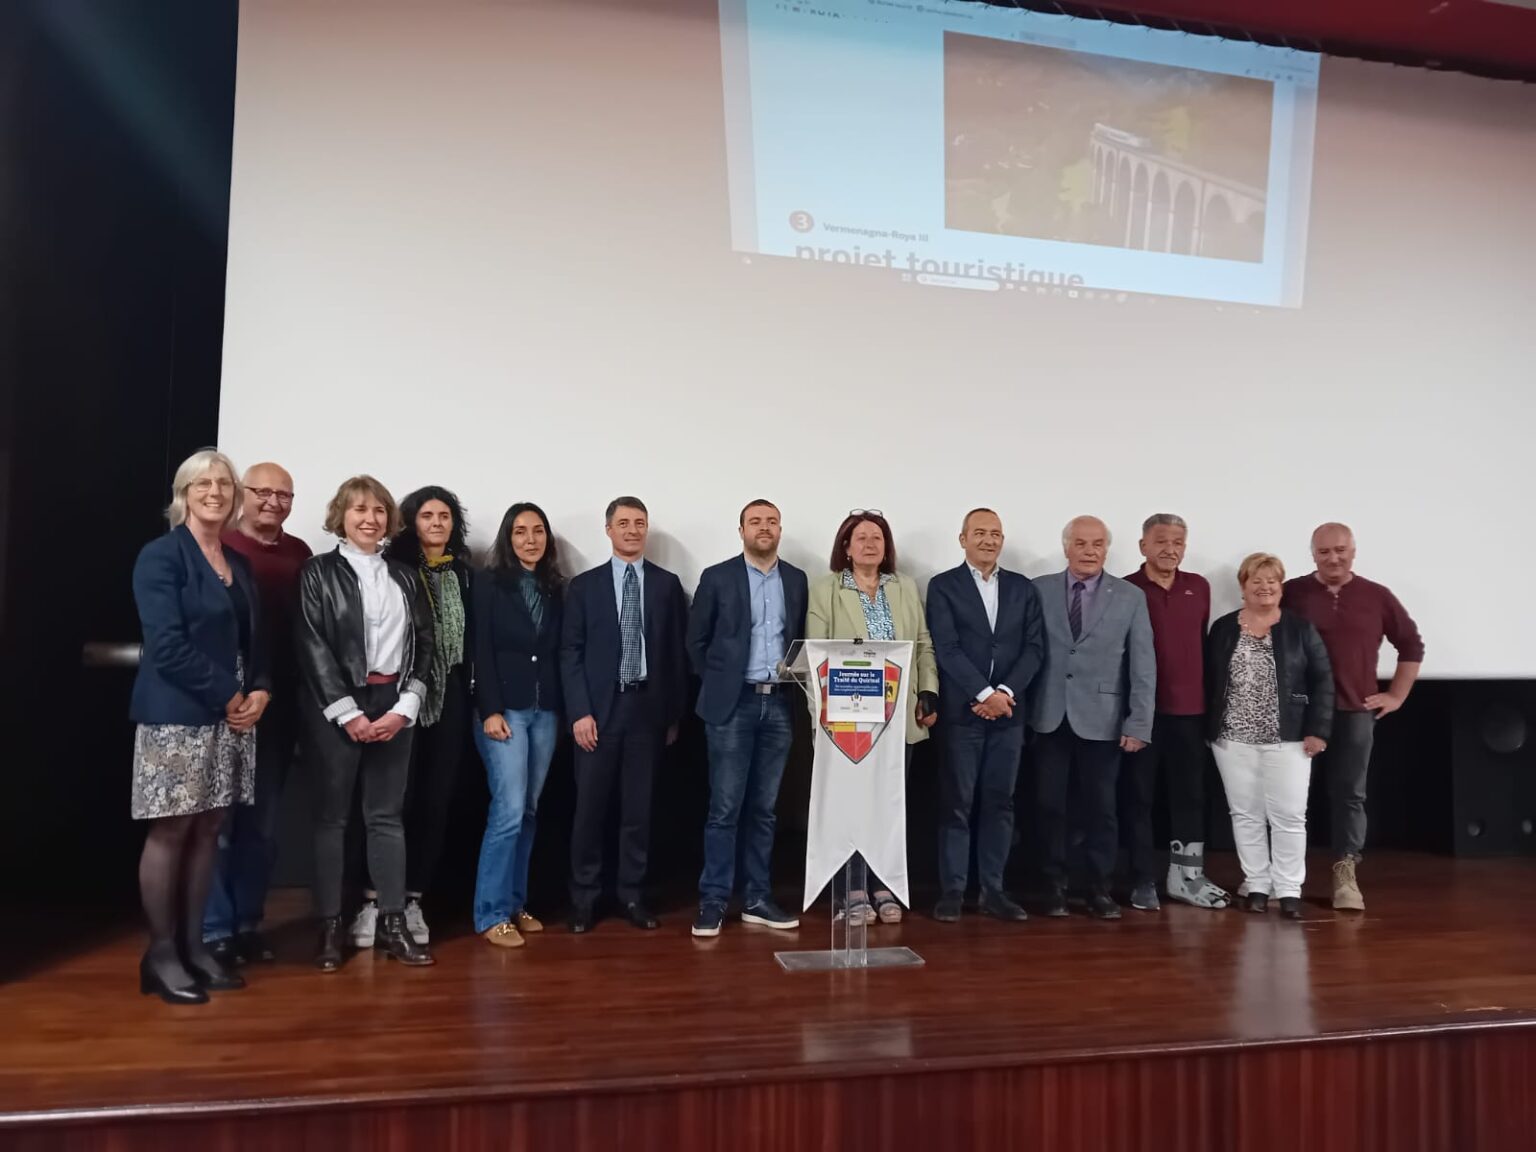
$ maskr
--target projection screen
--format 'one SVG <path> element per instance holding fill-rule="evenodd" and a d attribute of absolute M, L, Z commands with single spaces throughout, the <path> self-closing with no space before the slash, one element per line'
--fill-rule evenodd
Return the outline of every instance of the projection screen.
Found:
<path fill-rule="evenodd" d="M 1191 523 L 1188 567 L 1211 577 L 1221 611 L 1235 603 L 1237 561 L 1260 548 L 1307 572 L 1310 528 L 1333 518 L 1355 526 L 1361 573 L 1392 585 L 1421 623 L 1430 676 L 1536 676 L 1536 616 L 1496 587 L 1536 565 L 1528 523 L 1536 207 L 1536 88 L 1441 74 L 951 3 L 602 0 L 244 0 L 241 8 L 220 443 L 242 466 L 272 458 L 292 470 L 298 495 L 290 528 L 319 548 L 324 503 L 345 476 L 371 471 L 400 495 L 425 482 L 450 486 L 466 501 L 478 547 L 513 500 L 534 499 L 548 511 L 572 571 L 604 559 L 603 506 L 622 492 L 650 505 L 653 557 L 692 584 L 701 568 L 736 551 L 739 507 L 762 496 L 782 507 L 787 558 L 824 571 L 835 527 L 850 507 L 884 509 L 904 567 L 921 580 L 961 559 L 956 533 L 968 507 L 993 506 L 1006 524 L 1005 565 L 1032 575 L 1060 568 L 1061 525 L 1078 512 L 1100 514 L 1115 532 L 1111 572 L 1134 569 L 1139 524 L 1150 512 L 1178 512 Z"/>

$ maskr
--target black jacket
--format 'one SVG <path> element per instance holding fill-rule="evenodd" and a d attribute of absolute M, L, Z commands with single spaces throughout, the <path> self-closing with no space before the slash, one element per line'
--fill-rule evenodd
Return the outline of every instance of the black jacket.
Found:
<path fill-rule="evenodd" d="M 1333 675 L 1326 648 L 1316 628 L 1304 618 L 1283 610 L 1272 632 L 1279 700 L 1280 740 L 1295 743 L 1309 736 L 1327 740 L 1331 733 L 1335 694 Z M 1231 661 L 1240 633 L 1237 611 L 1213 621 L 1207 638 L 1205 675 L 1207 739 L 1218 740 L 1227 702 Z"/>
<path fill-rule="evenodd" d="M 472 585 L 473 658 L 476 708 L 482 718 L 512 710 L 539 709 L 561 712 L 560 650 L 562 627 L 562 596 L 545 596 L 541 623 L 536 629 L 515 574 L 482 569 L 474 574 Z"/>
<path fill-rule="evenodd" d="M 338 549 L 311 557 L 301 570 L 297 646 L 301 676 L 314 705 L 326 712 L 364 685 L 368 674 L 361 592 L 355 571 Z M 399 690 L 415 692 L 424 700 L 434 647 L 434 621 L 428 595 L 414 568 L 397 561 L 386 561 L 390 574 L 410 605 L 414 628 L 407 633 Z"/>
<path fill-rule="evenodd" d="M 609 720 L 617 691 L 621 654 L 620 624 L 611 561 L 607 561 L 573 578 L 567 587 L 562 624 L 561 664 L 564 699 L 568 719 L 574 721 L 590 715 L 596 720 L 600 735 Z M 687 672 L 686 637 L 688 603 L 677 576 L 646 559 L 643 580 L 643 622 L 649 693 L 642 699 L 648 709 L 656 709 L 667 726 L 681 722 L 686 709 Z"/>
<path fill-rule="evenodd" d="M 996 628 L 988 622 L 984 604 L 967 562 L 933 576 L 928 586 L 926 612 L 940 677 L 940 724 L 955 726 L 994 726 L 1000 729 L 1024 723 L 1026 696 L 1044 662 L 1045 638 L 1041 597 L 1030 580 L 1019 573 L 998 569 L 992 578 L 997 581 L 998 603 Z M 1016 696 L 1013 716 L 984 721 L 970 710 L 976 696 L 986 687 L 1003 684 Z"/>

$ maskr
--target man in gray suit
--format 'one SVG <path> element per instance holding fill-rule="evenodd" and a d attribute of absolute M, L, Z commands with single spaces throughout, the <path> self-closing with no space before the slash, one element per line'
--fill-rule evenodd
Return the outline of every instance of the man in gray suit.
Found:
<path fill-rule="evenodd" d="M 1151 739 L 1157 670 L 1146 598 L 1140 589 L 1103 571 L 1112 536 L 1104 523 L 1095 517 L 1079 516 L 1068 523 L 1061 538 L 1068 568 L 1033 581 L 1041 599 L 1046 637 L 1046 657 L 1031 691 L 1030 726 L 1036 734 L 1034 757 L 1045 869 L 1050 886 L 1047 915 L 1067 916 L 1066 897 L 1069 792 L 1076 782 L 1091 886 L 1089 912 L 1099 919 L 1119 919 L 1121 909 L 1108 892 L 1118 847 L 1116 801 L 1121 752 L 1138 752 Z"/>

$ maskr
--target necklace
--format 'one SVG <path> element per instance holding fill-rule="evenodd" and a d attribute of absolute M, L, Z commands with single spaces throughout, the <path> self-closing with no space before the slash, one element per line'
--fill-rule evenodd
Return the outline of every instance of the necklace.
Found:
<path fill-rule="evenodd" d="M 229 586 L 232 582 L 232 572 L 224 556 L 221 548 L 210 549 L 205 546 L 199 546 L 207 562 L 224 585 Z"/>
<path fill-rule="evenodd" d="M 1239 611 L 1239 623 L 1241 631 L 1260 639 L 1268 635 L 1279 618 L 1263 623 L 1261 631 L 1259 625 L 1255 623 L 1251 614 L 1246 608 Z"/>

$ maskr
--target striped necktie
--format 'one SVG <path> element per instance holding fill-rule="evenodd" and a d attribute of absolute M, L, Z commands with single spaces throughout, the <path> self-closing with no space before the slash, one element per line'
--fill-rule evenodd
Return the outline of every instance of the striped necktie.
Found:
<path fill-rule="evenodd" d="M 1068 613 L 1069 627 L 1074 640 L 1080 639 L 1082 626 L 1082 595 L 1085 588 L 1084 581 L 1075 581 L 1072 586 L 1072 593 Z"/>

